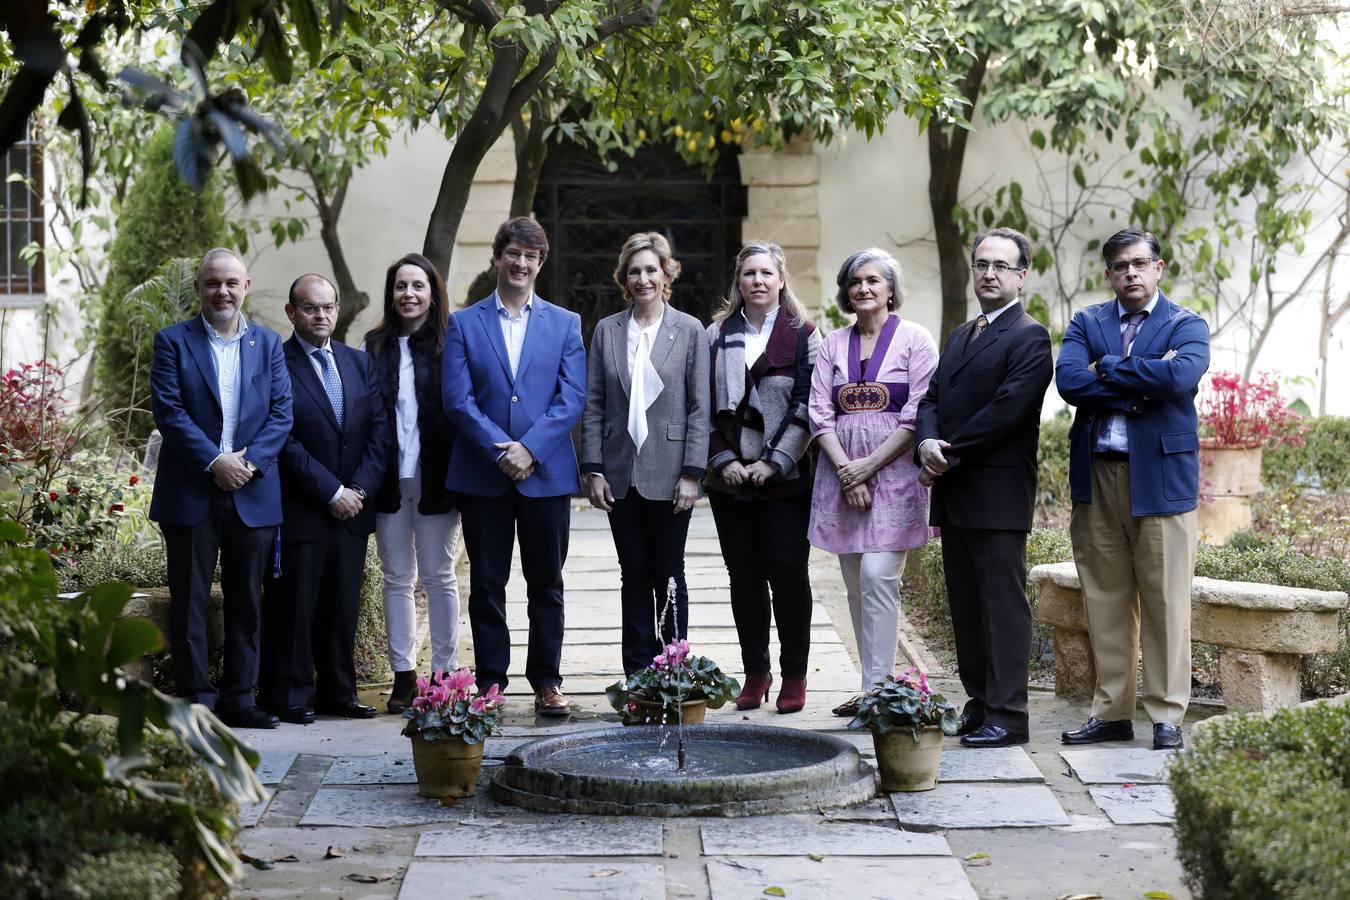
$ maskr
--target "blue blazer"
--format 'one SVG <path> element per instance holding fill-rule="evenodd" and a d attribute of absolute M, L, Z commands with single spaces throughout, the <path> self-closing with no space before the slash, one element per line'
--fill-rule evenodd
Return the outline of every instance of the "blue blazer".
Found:
<path fill-rule="evenodd" d="M 166 525 L 192 526 L 205 518 L 212 498 L 220 493 L 206 467 L 219 455 L 223 419 L 215 361 L 200 315 L 163 329 L 155 335 L 150 381 L 153 418 L 163 438 L 159 457 L 149 518 Z M 292 427 L 291 387 L 278 334 L 251 322 L 240 346 L 240 392 L 233 446 L 259 470 L 252 480 L 233 494 L 235 507 L 242 521 L 250 527 L 276 526 L 283 520 L 277 457 Z"/>
<path fill-rule="evenodd" d="M 444 409 L 458 431 L 445 484 L 449 490 L 463 494 L 492 497 L 505 495 L 514 484 L 524 496 L 543 497 L 574 494 L 578 487 L 578 466 L 570 434 L 583 412 L 586 386 L 586 362 L 578 314 L 534 297 L 516 376 L 513 380 L 493 295 L 451 316 L 443 355 L 442 384 Z M 496 461 L 502 451 L 493 445 L 515 440 L 527 447 L 539 464 L 535 472 L 521 482 L 514 482 L 499 470 Z"/>
<path fill-rule="evenodd" d="M 336 341 L 329 342 L 343 387 L 343 426 L 339 428 L 328 394 L 306 353 L 294 336 L 283 347 L 293 389 L 293 426 L 281 452 L 283 512 L 282 540 L 322 540 L 339 521 L 329 512 L 329 502 L 340 486 L 358 486 L 368 494 L 359 515 L 340 523 L 354 535 L 370 535 L 375 529 L 375 496 L 383 480 L 392 438 L 370 356 Z"/>
<path fill-rule="evenodd" d="M 1074 502 L 1092 503 L 1091 464 L 1093 423 L 1099 415 L 1121 413 L 1126 417 L 1130 465 L 1131 504 L 1133 516 L 1178 514 L 1198 506 L 1199 460 L 1198 420 L 1194 400 L 1199 382 L 1209 366 L 1209 331 L 1206 322 L 1194 313 L 1169 301 L 1160 291 L 1158 303 L 1137 334 L 1129 356 L 1119 356 L 1120 329 L 1115 298 L 1076 313 L 1066 332 L 1056 368 L 1056 387 L 1066 402 L 1078 407 L 1071 431 L 1070 484 Z M 1169 349 L 1177 351 L 1174 359 L 1161 359 Z M 1096 376 L 1087 368 L 1094 360 L 1097 364 Z"/>

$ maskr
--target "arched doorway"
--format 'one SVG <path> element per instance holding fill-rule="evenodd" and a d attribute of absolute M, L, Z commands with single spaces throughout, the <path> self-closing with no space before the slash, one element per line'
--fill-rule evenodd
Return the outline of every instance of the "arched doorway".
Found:
<path fill-rule="evenodd" d="M 590 148 L 569 141 L 551 148 L 541 174 L 534 207 L 535 216 L 550 236 L 550 254 L 536 286 L 541 296 L 582 314 L 583 338 L 588 345 L 597 321 L 623 308 L 622 296 L 612 277 L 619 249 L 630 234 L 639 231 L 659 231 L 669 240 L 683 271 L 672 292 L 672 305 L 708 323 L 730 284 L 732 266 L 741 241 L 741 224 L 746 212 L 746 189 L 741 185 L 735 150 L 724 151 L 710 180 L 703 169 L 691 166 L 666 147 L 641 149 L 633 158 L 619 157 L 617 170 L 612 173 Z"/>

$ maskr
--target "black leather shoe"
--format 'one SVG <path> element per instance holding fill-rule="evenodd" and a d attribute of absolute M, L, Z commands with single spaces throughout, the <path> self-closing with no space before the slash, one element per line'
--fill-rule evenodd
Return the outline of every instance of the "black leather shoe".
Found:
<path fill-rule="evenodd" d="M 1062 743 L 1070 745 L 1090 744 L 1109 741 L 1132 741 L 1134 737 L 1133 722 L 1128 720 L 1103 721 L 1091 716 L 1081 728 L 1061 733 Z"/>
<path fill-rule="evenodd" d="M 283 722 L 300 725 L 312 724 L 316 717 L 314 711 L 304 706 L 292 706 L 275 709 L 276 716 Z"/>
<path fill-rule="evenodd" d="M 958 729 L 956 733 L 959 736 L 964 736 L 970 734 L 975 731 L 983 725 L 983 719 L 977 719 L 972 715 L 968 713 L 962 713 L 959 719 Z"/>
<path fill-rule="evenodd" d="M 960 742 L 962 746 L 977 748 L 994 748 L 1027 743 L 1029 739 L 1027 734 L 1015 734 L 1000 726 L 988 723 L 982 725 L 969 734 L 961 738 Z"/>
<path fill-rule="evenodd" d="M 316 712 L 323 715 L 328 715 L 351 719 L 364 719 L 377 717 L 378 711 L 372 706 L 364 705 L 354 701 L 344 703 L 316 705 Z"/>
<path fill-rule="evenodd" d="M 279 718 L 256 707 L 252 707 L 228 713 L 219 713 L 219 718 L 223 723 L 232 728 L 243 728 L 272 729 L 277 728 L 280 722 Z"/>
<path fill-rule="evenodd" d="M 402 714 L 410 705 L 417 692 L 416 677 L 416 672 L 412 670 L 398 671 L 394 673 L 394 680 L 387 706 L 388 711 L 393 714 Z"/>
<path fill-rule="evenodd" d="M 1183 740 L 1181 731 L 1179 727 L 1166 723 L 1154 723 L 1153 728 L 1153 739 L 1152 746 L 1154 750 L 1178 749 L 1183 747 Z"/>

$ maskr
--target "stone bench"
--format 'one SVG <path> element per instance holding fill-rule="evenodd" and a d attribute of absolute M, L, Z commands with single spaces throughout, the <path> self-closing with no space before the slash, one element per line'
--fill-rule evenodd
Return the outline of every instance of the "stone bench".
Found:
<path fill-rule="evenodd" d="M 156 587 L 135 591 L 123 611 L 123 617 L 137 617 L 149 620 L 159 628 L 167 643 L 169 637 L 170 597 L 168 587 Z M 219 583 L 212 585 L 211 596 L 206 618 L 207 628 L 208 652 L 212 654 L 221 649 L 224 643 L 223 597 Z M 150 657 L 144 657 L 124 667 L 127 673 L 149 684 L 154 684 L 152 663 Z"/>
<path fill-rule="evenodd" d="M 1192 640 L 1220 646 L 1220 678 L 1227 707 L 1233 711 L 1264 712 L 1299 703 L 1299 680 L 1300 656 L 1337 649 L 1339 636 L 1338 615 L 1347 605 L 1347 593 L 1195 577 L 1192 590 Z M 1080 581 L 1074 562 L 1036 565 L 1029 574 L 1038 594 L 1036 619 L 1054 628 L 1053 641 L 1056 664 L 1056 695 L 1088 701 L 1094 693 L 1096 675 L 1088 637 Z"/>

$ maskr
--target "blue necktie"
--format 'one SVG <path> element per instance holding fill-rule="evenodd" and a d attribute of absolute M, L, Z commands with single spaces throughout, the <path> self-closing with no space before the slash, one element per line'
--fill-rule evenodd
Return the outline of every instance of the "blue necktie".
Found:
<path fill-rule="evenodd" d="M 322 374 L 322 379 L 340 430 L 343 427 L 344 419 L 344 408 L 342 384 L 334 366 L 328 357 L 328 353 L 323 350 L 316 350 L 312 354 L 319 364 Z"/>

